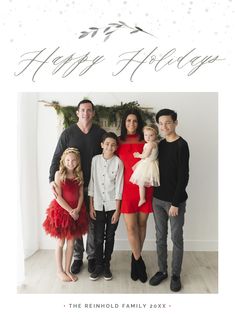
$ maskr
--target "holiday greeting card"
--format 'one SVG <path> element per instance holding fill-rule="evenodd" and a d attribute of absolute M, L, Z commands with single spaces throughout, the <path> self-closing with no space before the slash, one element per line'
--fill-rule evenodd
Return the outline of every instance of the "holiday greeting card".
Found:
<path fill-rule="evenodd" d="M 232 106 L 234 55 L 234 1 L 175 1 L 167 0 L 125 1 L 101 0 L 96 2 L 89 0 L 84 1 L 54 0 L 28 1 L 4 0 L 1 4 L 1 76 L 2 98 L 1 154 L 2 186 L 2 249 L 3 309 L 8 317 L 28 323 L 79 321 L 103 323 L 104 319 L 116 323 L 127 319 L 140 324 L 148 319 L 170 323 L 178 317 L 182 324 L 222 319 L 224 312 L 231 314 L 232 304 L 229 295 L 234 284 L 228 278 L 233 268 L 232 236 L 233 222 L 232 214 L 233 154 L 233 125 L 234 115 Z M 97 178 L 104 188 L 100 210 L 117 210 L 110 202 L 109 192 L 112 185 L 118 186 L 116 167 L 109 162 L 116 150 L 124 166 L 124 189 L 120 190 L 121 210 L 118 226 L 109 228 L 107 215 L 102 230 L 102 270 L 97 269 L 98 225 L 96 218 L 93 230 L 87 228 L 91 220 L 81 229 L 82 217 L 81 208 L 72 207 L 71 197 L 88 199 L 92 157 L 104 152 Z M 161 213 L 155 208 L 158 189 L 146 189 L 146 202 L 141 209 L 128 207 L 138 203 L 140 194 L 137 183 L 134 189 L 128 187 L 133 165 L 138 162 L 135 152 L 143 149 L 144 141 L 132 137 L 141 132 L 144 124 L 152 125 L 150 130 L 160 143 L 158 163 L 163 184 L 179 193 L 180 200 L 164 199 L 165 224 L 160 226 Z M 70 147 L 76 148 L 67 155 L 75 159 L 83 171 L 83 188 L 79 193 L 70 189 L 66 182 L 55 191 L 56 172 L 59 168 L 63 152 Z M 114 147 L 112 155 L 105 148 L 105 139 L 101 137 L 106 130 Z M 161 148 L 164 143 L 171 146 L 168 157 L 161 158 Z M 81 236 L 79 241 L 64 241 L 73 230 Z M 45 227 L 45 217 L 55 221 L 57 228 Z M 169 172 L 163 171 L 172 165 L 177 172 L 173 181 Z M 188 146 L 186 157 L 181 146 L 175 146 L 175 140 Z M 155 114 L 167 108 L 163 116 L 171 120 L 160 119 Z M 74 175 L 71 166 L 64 162 L 69 176 Z M 180 220 L 180 237 L 174 225 Z M 130 122 L 136 123 L 136 130 L 131 130 Z M 93 195 L 100 195 L 96 185 Z M 100 178 L 110 175 L 109 182 Z M 165 258 L 164 271 L 160 259 Z M 108 243 L 115 233 L 115 242 Z M 101 174 L 102 168 L 112 169 Z M 160 234 L 164 237 L 162 249 Z M 178 114 L 172 116 L 169 110 Z M 89 237 L 93 232 L 93 242 Z"/>

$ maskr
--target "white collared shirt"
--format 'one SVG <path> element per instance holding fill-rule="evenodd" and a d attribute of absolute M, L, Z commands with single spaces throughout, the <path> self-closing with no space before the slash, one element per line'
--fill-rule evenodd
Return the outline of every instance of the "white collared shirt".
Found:
<path fill-rule="evenodd" d="M 102 154 L 93 157 L 91 167 L 91 176 L 88 188 L 88 195 L 93 197 L 94 205 L 94 209 L 98 211 L 103 211 L 103 206 L 106 211 L 116 210 L 116 200 L 122 200 L 123 180 L 123 169 L 124 169 L 122 161 L 115 155 L 109 159 L 105 159 Z"/>

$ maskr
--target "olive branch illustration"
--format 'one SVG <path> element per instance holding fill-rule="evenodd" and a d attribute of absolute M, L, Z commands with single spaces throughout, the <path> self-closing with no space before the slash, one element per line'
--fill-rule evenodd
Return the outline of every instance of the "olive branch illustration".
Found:
<path fill-rule="evenodd" d="M 104 41 L 107 41 L 111 36 L 114 33 L 123 28 L 128 29 L 130 30 L 130 34 L 135 34 L 133 33 L 141 32 L 149 35 L 155 37 L 154 35 L 148 32 L 137 26 L 133 27 L 128 26 L 125 22 L 121 21 L 117 22 L 119 23 L 109 23 L 107 27 L 99 27 L 101 28 L 95 27 L 90 27 L 88 31 L 82 31 L 80 36 L 78 38 L 80 39 L 85 37 L 89 35 L 93 38 L 98 32 L 99 31 L 103 30 L 104 37 Z"/>

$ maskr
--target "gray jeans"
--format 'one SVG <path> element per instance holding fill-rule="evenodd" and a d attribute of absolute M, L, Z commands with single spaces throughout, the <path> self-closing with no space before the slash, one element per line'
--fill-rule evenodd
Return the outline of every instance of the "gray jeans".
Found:
<path fill-rule="evenodd" d="M 95 241 L 94 234 L 94 222 L 89 216 L 89 224 L 87 238 L 86 247 L 86 251 L 88 260 L 90 259 L 94 259 L 95 257 L 95 244 L 94 239 Z M 73 257 L 74 255 L 74 260 L 81 260 L 83 259 L 84 247 L 83 238 L 79 239 L 76 239 L 74 243 L 74 250 Z M 84 190 L 84 200 L 87 211 L 89 214 L 89 199 L 88 195 L 87 190 Z"/>
<path fill-rule="evenodd" d="M 157 251 L 159 271 L 163 272 L 167 272 L 167 245 L 168 223 L 168 219 L 170 220 L 171 232 L 171 239 L 173 243 L 172 262 L 172 274 L 180 276 L 183 258 L 183 234 L 184 216 L 186 209 L 186 202 L 184 202 L 179 205 L 179 209 L 178 216 L 174 217 L 169 217 L 168 212 L 172 203 L 153 198 L 153 204 L 154 216 L 156 231 L 156 237 Z"/>

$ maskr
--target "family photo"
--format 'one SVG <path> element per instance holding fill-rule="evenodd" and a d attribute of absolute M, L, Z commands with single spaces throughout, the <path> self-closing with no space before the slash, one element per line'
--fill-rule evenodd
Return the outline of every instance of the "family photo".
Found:
<path fill-rule="evenodd" d="M 106 93 L 72 92 L 18 93 L 18 140 L 19 210 L 17 228 L 18 235 L 17 242 L 17 293 L 132 293 L 136 294 L 181 293 L 218 293 L 218 92 L 160 92 Z"/>

